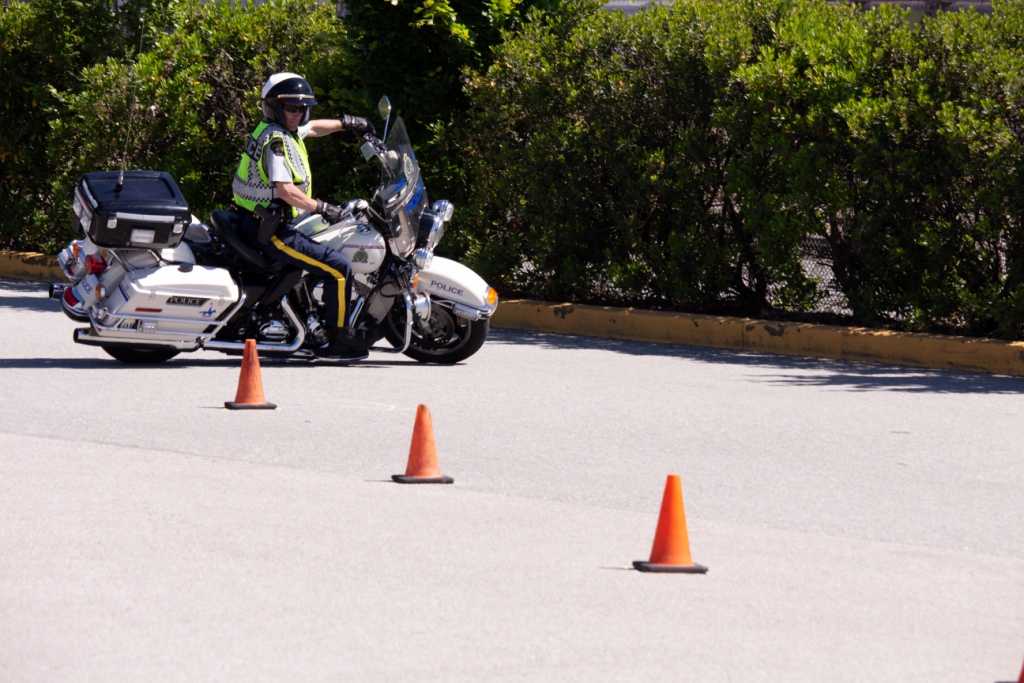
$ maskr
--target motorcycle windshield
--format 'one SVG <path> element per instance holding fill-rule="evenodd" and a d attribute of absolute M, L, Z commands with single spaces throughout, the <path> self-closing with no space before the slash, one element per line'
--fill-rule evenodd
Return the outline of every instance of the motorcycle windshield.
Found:
<path fill-rule="evenodd" d="M 409 256 L 415 248 L 420 218 L 428 201 L 417 160 L 402 118 L 395 119 L 385 144 L 388 149 L 388 162 L 382 172 L 382 182 L 379 192 L 390 225 L 396 251 L 403 256 Z"/>

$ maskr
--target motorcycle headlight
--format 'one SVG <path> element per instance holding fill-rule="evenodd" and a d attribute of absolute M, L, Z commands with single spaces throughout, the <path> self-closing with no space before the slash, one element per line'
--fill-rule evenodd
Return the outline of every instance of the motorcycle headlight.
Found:
<path fill-rule="evenodd" d="M 417 243 L 420 247 L 432 252 L 441 239 L 444 229 L 444 221 L 441 214 L 431 211 L 424 211 L 421 216 L 419 223 L 418 230 Z"/>
<path fill-rule="evenodd" d="M 432 251 L 425 248 L 420 248 L 414 253 L 413 261 L 417 268 L 422 270 L 430 267 L 433 257 Z"/>

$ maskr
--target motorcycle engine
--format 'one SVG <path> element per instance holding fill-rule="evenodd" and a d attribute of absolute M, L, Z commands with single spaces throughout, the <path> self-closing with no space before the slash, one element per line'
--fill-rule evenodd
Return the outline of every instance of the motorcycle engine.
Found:
<path fill-rule="evenodd" d="M 290 330 L 288 326 L 281 322 L 276 320 L 271 320 L 262 325 L 259 330 L 258 337 L 261 341 L 276 342 L 283 342 L 288 338 Z"/>
<path fill-rule="evenodd" d="M 267 311 L 258 316 L 252 316 L 235 330 L 235 337 L 239 340 L 252 337 L 262 342 L 270 342 L 277 343 L 284 342 L 292 335 L 293 331 L 291 327 L 277 318 L 274 311 Z M 280 314 L 279 309 L 276 313 Z"/>

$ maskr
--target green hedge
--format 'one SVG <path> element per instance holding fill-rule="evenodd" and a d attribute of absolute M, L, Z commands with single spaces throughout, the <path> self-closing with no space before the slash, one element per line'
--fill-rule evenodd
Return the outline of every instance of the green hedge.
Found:
<path fill-rule="evenodd" d="M 58 105 L 58 92 L 77 92 L 82 85 L 79 75 L 83 68 L 108 56 L 125 53 L 123 43 L 109 40 L 110 35 L 122 35 L 116 15 L 104 11 L 93 17 L 94 3 L 71 0 L 38 0 L 32 3 L 15 3 L 0 12 L 0 98 L 5 125 L 0 128 L 0 203 L 3 207 L 1 246 L 31 245 L 41 237 L 46 241 L 43 229 L 37 228 L 37 210 L 41 203 L 50 204 L 48 185 L 51 174 L 45 154 L 51 116 Z M 21 240 L 21 229 L 32 233 Z"/>
<path fill-rule="evenodd" d="M 230 181 L 238 162 L 241 144 L 261 117 L 258 104 L 261 85 L 271 72 L 287 70 L 303 71 L 315 64 L 329 64 L 339 60 L 346 43 L 343 25 L 334 18 L 333 9 L 310 0 L 294 0 L 236 9 L 226 2 L 186 2 L 173 7 L 173 30 L 162 34 L 134 60 L 112 58 L 84 70 L 82 78 L 88 85 L 79 92 L 62 94 L 60 100 L 64 115 L 52 121 L 48 148 L 53 198 L 65 200 L 45 216 L 60 226 L 74 184 L 84 171 L 120 168 L 158 168 L 175 176 L 193 211 L 200 216 L 231 201 Z M 318 153 L 326 146 L 310 145 Z"/>
<path fill-rule="evenodd" d="M 1011 337 L 1024 335 L 1021 246 L 1021 80 L 1024 69 L 1020 48 L 1024 10 L 1019 3 L 995 2 L 995 16 L 948 12 L 914 26 L 893 6 L 867 12 L 809 0 L 682 0 L 629 17 L 599 11 L 596 5 L 574 0 L 561 15 L 536 21 L 524 34 L 502 45 L 490 70 L 469 82 L 473 117 L 463 143 L 473 181 L 471 221 L 460 237 L 466 256 L 505 291 L 548 299 L 773 316 L 813 310 L 822 290 L 804 269 L 802 245 L 812 236 L 828 240 L 835 275 L 857 322 Z"/>
<path fill-rule="evenodd" d="M 0 67 L 15 77 L 2 84 L 5 106 L 20 124 L 0 130 L 0 157 L 5 163 L 0 197 L 8 207 L 0 216 L 0 247 L 56 250 L 70 238 L 70 188 L 84 172 L 125 167 L 163 169 L 176 177 L 195 214 L 202 215 L 231 203 L 230 183 L 244 139 L 257 124 L 259 89 L 271 72 L 289 70 L 304 74 L 318 92 L 317 117 L 337 117 L 346 112 L 376 119 L 376 101 L 386 92 L 426 149 L 432 145 L 427 128 L 445 131 L 467 107 L 461 92 L 462 68 L 486 68 L 492 46 L 522 21 L 523 14 L 549 0 L 350 0 L 350 18 L 340 21 L 332 5 L 309 0 L 271 0 L 257 6 L 250 2 L 223 0 L 130 0 L 119 7 L 110 0 L 37 0 L 0 9 Z M 338 134 L 309 145 L 319 196 L 334 201 L 365 194 L 374 181 L 350 137 Z M 459 172 L 448 162 L 427 165 L 432 177 Z"/>
<path fill-rule="evenodd" d="M 306 74 L 323 102 L 316 115 L 371 114 L 378 95 L 387 91 L 415 132 L 432 197 L 450 196 L 460 205 L 443 247 L 495 282 L 504 295 L 720 313 L 786 317 L 817 311 L 823 289 L 804 256 L 809 239 L 826 245 L 828 263 L 856 323 L 1024 339 L 1024 137 L 1024 6 L 996 0 L 994 16 L 948 12 L 914 25 L 892 6 L 866 12 L 817 0 L 681 0 L 631 16 L 606 12 L 588 0 L 352 0 L 347 20 L 312 0 L 275 0 L 256 7 L 226 0 L 133 0 L 115 12 L 110 0 L 36 0 L 0 10 L 0 88 L 10 125 L 1 130 L 0 247 L 57 249 L 68 237 L 70 187 L 84 171 L 120 167 L 165 169 L 176 175 L 197 215 L 227 204 L 240 143 L 255 124 L 259 86 L 270 72 L 287 69 Z M 319 196 L 336 200 L 364 194 L 371 181 L 350 138 L 332 136 L 311 145 Z"/>

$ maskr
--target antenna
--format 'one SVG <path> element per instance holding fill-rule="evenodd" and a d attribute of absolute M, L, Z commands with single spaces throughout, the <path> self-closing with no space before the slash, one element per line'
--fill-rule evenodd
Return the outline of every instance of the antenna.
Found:
<path fill-rule="evenodd" d="M 114 188 L 114 193 L 120 193 L 123 187 L 125 169 L 131 134 L 131 130 L 137 103 L 137 98 L 136 94 L 137 90 L 138 80 L 134 65 L 131 69 L 132 83 L 132 93 L 128 123 L 126 129 L 126 134 L 120 172 L 118 180 Z M 140 3 L 139 8 L 139 48 L 137 53 L 135 67 L 137 64 L 142 52 L 142 48 L 145 26 L 144 10 Z"/>

